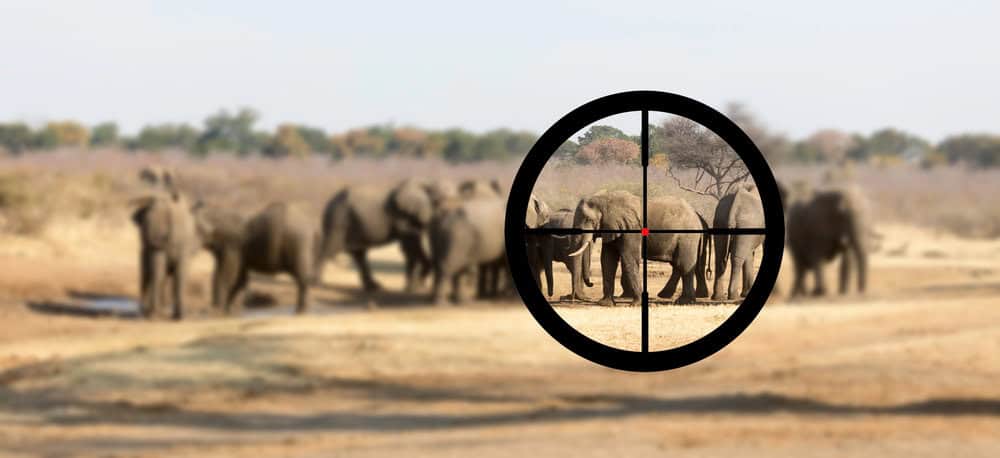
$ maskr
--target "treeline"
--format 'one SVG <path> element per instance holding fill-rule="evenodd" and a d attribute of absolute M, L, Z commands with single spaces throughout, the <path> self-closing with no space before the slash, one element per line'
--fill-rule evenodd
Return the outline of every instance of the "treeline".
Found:
<path fill-rule="evenodd" d="M 170 123 L 145 126 L 133 135 L 123 135 L 114 122 L 106 122 L 89 127 L 74 121 L 50 122 L 35 129 L 24 123 L 0 123 L 0 150 L 15 154 L 66 147 L 85 148 L 122 148 L 134 151 L 182 150 L 196 156 L 218 153 L 245 155 L 262 155 L 275 158 L 326 155 L 336 159 L 355 157 L 383 158 L 396 156 L 441 158 L 453 162 L 508 159 L 522 157 L 536 141 L 537 135 L 531 132 L 499 129 L 479 134 L 461 129 L 433 130 L 387 125 L 378 125 L 331 134 L 320 128 L 297 124 L 282 124 L 272 131 L 257 129 L 258 112 L 245 108 L 233 112 L 222 110 L 206 118 L 201 127 Z M 926 167 L 949 164 L 960 164 L 980 168 L 1000 167 L 1000 135 L 965 133 L 950 136 L 936 144 L 920 137 L 894 128 L 885 128 L 866 135 L 831 129 L 820 130 L 803 139 L 793 140 L 769 130 L 741 105 L 731 104 L 726 113 L 748 133 L 772 163 L 837 163 L 848 160 L 881 164 L 914 163 Z M 556 155 L 583 163 L 608 162 L 633 163 L 638 160 L 639 139 L 611 126 L 596 125 L 561 147 Z M 670 161 L 662 126 L 651 125 L 651 152 L 659 162 Z"/>
<path fill-rule="evenodd" d="M 208 117 L 200 128 L 187 124 L 160 124 L 143 126 L 135 135 L 123 135 L 114 122 L 108 122 L 89 127 L 74 121 L 50 122 L 36 129 L 24 123 L 0 123 L 0 148 L 14 155 L 66 147 L 83 148 L 122 148 L 133 151 L 160 151 L 170 149 L 182 150 L 196 156 L 223 153 L 242 155 L 261 155 L 275 158 L 326 155 L 336 159 L 355 157 L 385 158 L 395 156 L 418 157 L 437 157 L 453 162 L 496 160 L 524 156 L 538 137 L 530 132 L 499 129 L 479 134 L 462 129 L 430 130 L 389 125 L 378 125 L 331 134 L 318 127 L 286 123 L 269 132 L 256 127 L 259 116 L 254 110 L 245 108 L 232 112 L 222 110 Z"/>
<path fill-rule="evenodd" d="M 747 132 L 771 163 L 837 164 L 848 160 L 879 165 L 889 165 L 907 163 L 929 168 L 942 165 L 962 165 L 975 168 L 1000 167 L 1000 134 L 966 133 L 949 136 L 936 144 L 916 135 L 893 128 L 884 128 L 867 135 L 831 129 L 821 129 L 801 140 L 792 140 L 781 134 L 770 131 L 742 106 L 732 105 L 727 114 Z M 564 143 L 557 152 L 558 156 L 584 164 L 605 162 L 634 163 L 640 159 L 639 136 L 631 136 L 612 126 L 594 125 L 581 135 Z M 668 130 L 669 122 L 661 125 L 650 124 L 649 128 L 651 141 L 650 149 L 651 159 L 654 163 L 668 164 L 672 155 L 669 146 L 686 143 L 672 140 L 668 137 L 686 134 Z M 690 132 L 692 138 L 697 132 Z"/>

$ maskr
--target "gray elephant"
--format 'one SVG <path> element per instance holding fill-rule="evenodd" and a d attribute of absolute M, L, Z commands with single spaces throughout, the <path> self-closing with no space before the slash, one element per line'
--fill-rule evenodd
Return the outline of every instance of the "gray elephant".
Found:
<path fill-rule="evenodd" d="M 484 197 L 504 197 L 504 191 L 498 179 L 485 180 L 481 179 L 476 179 L 462 181 L 458 187 L 458 192 L 459 196 L 465 199 Z"/>
<path fill-rule="evenodd" d="M 166 304 L 171 292 L 167 288 L 172 284 L 173 307 L 172 318 L 178 320 L 183 317 L 183 297 L 190 258 L 194 256 L 201 246 L 187 200 L 171 186 L 167 191 L 135 200 L 138 207 L 132 214 L 132 219 L 138 228 L 141 242 L 140 255 L 140 312 L 145 317 L 151 317 Z"/>
<path fill-rule="evenodd" d="M 764 235 L 714 235 L 715 251 L 715 279 L 712 300 L 729 300 L 746 296 L 755 278 L 754 265 L 755 250 L 764 240 Z M 717 206 L 714 215 L 713 228 L 764 228 L 764 217 L 762 203 L 754 185 L 747 185 L 721 198 Z M 722 280 L 728 262 L 732 266 L 728 285 L 724 285 Z"/>
<path fill-rule="evenodd" d="M 865 292 L 868 268 L 868 254 L 871 242 L 867 218 L 867 200 L 861 190 L 853 186 L 840 186 L 834 188 L 810 192 L 802 192 L 803 196 L 792 196 L 781 186 L 783 205 L 787 206 L 787 244 L 792 253 L 795 269 L 795 279 L 791 296 L 805 295 L 805 277 L 811 270 L 815 279 L 813 295 L 822 295 L 826 292 L 822 269 L 824 263 L 841 255 L 839 292 L 843 294 L 848 291 L 852 267 L 856 270 L 858 292 Z"/>
<path fill-rule="evenodd" d="M 534 259 L 533 269 L 540 290 L 542 286 L 542 272 L 545 276 L 547 296 L 551 297 L 553 293 L 553 272 L 552 265 L 554 261 L 563 263 L 571 273 L 571 279 L 577 278 L 575 258 L 570 256 L 574 249 L 572 237 L 567 235 L 541 234 L 532 236 L 538 238 L 533 251 L 529 251 L 529 260 Z M 574 211 L 569 209 L 560 209 L 551 215 L 550 220 L 542 227 L 564 229 L 573 227 Z M 588 246 L 582 254 L 582 282 L 588 287 L 594 286 L 590 277 L 591 271 L 591 256 L 592 246 Z M 573 288 L 571 293 L 560 298 L 564 300 L 571 300 L 579 297 L 580 291 Z M 572 281 L 570 285 L 576 285 Z"/>
<path fill-rule="evenodd" d="M 663 298 L 672 298 L 678 281 L 682 281 L 682 294 L 674 303 L 681 304 L 695 303 L 697 296 L 708 296 L 704 271 L 697 267 L 704 266 L 708 237 L 698 233 L 653 233 L 648 236 L 647 259 L 671 263 L 672 269 L 671 277 L 657 296 Z M 626 191 L 598 192 L 580 201 L 574 213 L 573 227 L 588 230 L 634 230 L 642 228 L 642 203 L 640 198 Z M 603 287 L 603 297 L 597 302 L 601 305 L 614 305 L 614 282 L 619 263 L 622 265 L 624 294 L 641 291 L 641 255 L 642 235 L 635 233 L 621 233 L 605 232 L 600 235 L 602 239 L 601 259 Z M 648 224 L 651 229 L 705 229 L 705 223 L 685 200 L 673 197 L 661 197 L 648 200 Z M 570 256 L 577 257 L 575 270 L 582 273 L 582 254 L 593 241 L 594 234 L 575 235 L 573 246 L 577 248 Z M 575 291 L 582 291 L 582 275 L 574 279 Z M 639 294 L 632 293 L 631 305 L 640 305 Z"/>
<path fill-rule="evenodd" d="M 434 216 L 435 204 L 427 186 L 414 180 L 408 180 L 388 189 L 377 186 L 363 186 L 349 187 L 337 193 L 325 207 L 322 223 L 322 240 L 315 268 L 317 279 L 321 278 L 322 265 L 325 260 L 333 258 L 342 251 L 350 253 L 358 269 L 363 288 L 369 292 L 378 291 L 381 287 L 372 276 L 367 257 L 367 250 L 399 240 L 404 257 L 406 270 L 406 291 L 414 292 L 430 270 L 430 261 L 420 239 Z"/>
<path fill-rule="evenodd" d="M 314 225 L 301 210 L 287 203 L 277 202 L 269 205 L 249 220 L 234 211 L 197 205 L 192 209 L 199 237 L 204 245 L 215 257 L 215 267 L 212 284 L 213 305 L 229 314 L 233 305 L 241 303 L 250 271 L 268 274 L 287 273 L 294 279 L 298 290 L 296 308 L 296 313 L 302 313 L 307 309 L 309 301 L 309 290 L 315 258 L 315 244 L 318 237 Z"/>
<path fill-rule="evenodd" d="M 498 294 L 501 277 L 506 271 L 506 261 L 504 247 L 504 200 L 497 198 L 481 198 L 467 200 L 443 211 L 434 219 L 429 232 L 434 268 L 434 278 L 432 298 L 436 304 L 444 304 L 446 291 L 445 282 L 452 282 L 452 301 L 461 301 L 463 277 L 478 274 L 480 297 L 489 297 Z"/>

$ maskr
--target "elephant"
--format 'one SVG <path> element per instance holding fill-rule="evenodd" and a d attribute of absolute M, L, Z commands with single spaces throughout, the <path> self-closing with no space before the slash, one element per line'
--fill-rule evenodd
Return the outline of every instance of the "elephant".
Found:
<path fill-rule="evenodd" d="M 343 189 L 331 198 L 325 208 L 322 219 L 322 239 L 316 261 L 316 280 L 321 278 L 322 264 L 327 259 L 333 258 L 343 250 L 350 253 L 359 271 L 361 282 L 365 291 L 372 292 L 382 289 L 379 283 L 373 278 L 367 258 L 368 249 L 390 243 L 398 240 L 404 256 L 406 271 L 406 292 L 414 292 L 430 270 L 430 260 L 421 239 L 434 214 L 435 206 L 427 186 L 414 180 L 408 180 L 388 189 L 377 186 L 354 186 Z"/>
<path fill-rule="evenodd" d="M 672 275 L 658 295 L 662 298 L 672 298 L 678 281 L 682 281 L 682 293 L 675 304 L 694 304 L 696 297 L 708 295 L 704 271 L 698 266 L 704 266 L 707 253 L 707 236 L 700 233 L 654 233 L 647 236 L 647 259 L 668 262 L 672 265 Z M 614 305 L 614 282 L 619 262 L 622 266 L 625 295 L 631 295 L 631 306 L 640 305 L 640 284 L 642 235 L 637 233 L 622 233 L 604 232 L 599 235 L 603 239 L 601 254 L 603 296 L 597 303 L 606 306 Z M 639 197 L 626 191 L 602 191 L 581 200 L 574 211 L 573 227 L 586 230 L 634 230 L 642 228 L 642 203 Z M 706 224 L 689 203 L 679 198 L 667 196 L 647 200 L 648 226 L 654 229 L 704 230 Z M 594 233 L 573 236 L 575 270 L 582 273 L 582 254 L 594 240 Z M 581 275 L 574 279 L 574 291 L 582 291 Z"/>
<path fill-rule="evenodd" d="M 183 317 L 183 297 L 190 258 L 197 253 L 201 245 L 187 199 L 174 189 L 172 185 L 168 185 L 168 190 L 132 201 L 139 207 L 132 213 L 132 219 L 138 228 L 141 242 L 140 255 L 140 313 L 147 318 L 153 317 L 158 309 L 164 306 L 169 297 L 168 285 L 172 285 L 173 304 L 172 317 L 175 321 Z"/>
<path fill-rule="evenodd" d="M 504 191 L 499 181 L 495 179 L 489 180 L 466 180 L 459 184 L 458 189 L 459 196 L 466 199 L 481 197 L 504 197 Z"/>
<path fill-rule="evenodd" d="M 297 207 L 283 202 L 275 202 L 268 205 L 256 215 L 248 219 L 233 211 L 210 207 L 203 204 L 196 205 L 192 210 L 199 237 L 204 247 L 210 251 L 215 259 L 215 266 L 212 283 L 213 306 L 229 314 L 234 304 L 241 304 L 250 271 L 268 274 L 287 273 L 293 277 L 297 287 L 296 313 L 301 314 L 307 310 L 309 302 L 309 285 L 312 280 L 317 234 L 314 223 Z"/>
<path fill-rule="evenodd" d="M 432 300 L 439 305 L 445 304 L 445 281 L 452 281 L 452 299 L 455 303 L 461 300 L 462 280 L 464 276 L 478 273 L 478 292 L 481 297 L 490 297 L 499 293 L 500 276 L 506 271 L 504 232 L 505 201 L 499 198 L 481 198 L 467 200 L 443 211 L 432 222 L 429 233 L 434 270 Z"/>
<path fill-rule="evenodd" d="M 542 273 L 545 272 L 547 296 L 551 297 L 553 293 L 553 283 L 552 262 L 556 261 L 564 264 L 570 272 L 572 280 L 577 276 L 573 257 L 568 256 L 573 250 L 571 237 L 567 235 L 543 234 L 537 234 L 532 236 L 537 238 L 534 248 L 529 244 L 529 261 L 534 259 L 532 266 L 539 288 L 542 288 Z M 544 228 L 573 228 L 574 211 L 570 209 L 560 209 L 551 215 Z M 590 276 L 590 263 L 592 247 L 588 246 L 582 254 L 582 282 L 588 287 L 593 286 Z M 561 300 L 571 300 L 578 297 L 578 292 L 574 287 L 570 294 L 563 296 Z"/>
<path fill-rule="evenodd" d="M 715 276 L 712 300 L 723 301 L 746 296 L 755 278 L 754 267 L 754 257 L 756 249 L 764 240 L 764 235 L 728 235 L 722 234 L 713 236 L 715 248 Z M 753 185 L 746 185 L 723 197 L 716 207 L 713 223 L 713 228 L 764 228 L 764 219 L 762 202 Z M 728 285 L 724 285 L 722 279 L 726 269 L 727 260 L 732 267 Z"/>
<path fill-rule="evenodd" d="M 791 296 L 795 297 L 805 294 L 805 276 L 812 270 L 815 280 L 813 295 L 820 296 L 826 293 L 822 269 L 824 263 L 841 255 L 839 292 L 843 295 L 848 292 L 852 266 L 857 270 L 856 277 L 858 292 L 864 292 L 866 288 L 871 231 L 867 223 L 868 201 L 860 189 L 850 184 L 820 190 L 802 192 L 803 196 L 791 196 L 784 187 L 780 187 L 783 203 L 787 208 L 787 244 L 791 251 L 795 269 L 795 278 Z"/>

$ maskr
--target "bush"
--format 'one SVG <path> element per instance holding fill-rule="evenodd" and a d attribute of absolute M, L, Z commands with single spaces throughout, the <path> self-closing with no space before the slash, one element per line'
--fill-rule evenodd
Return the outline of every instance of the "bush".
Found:
<path fill-rule="evenodd" d="M 31 147 L 33 135 L 30 129 L 26 124 L 20 123 L 8 123 L 4 124 L 0 124 L 0 148 L 14 154 L 18 154 Z"/>
<path fill-rule="evenodd" d="M 297 127 L 289 124 L 278 126 L 278 129 L 275 135 L 264 149 L 264 154 L 269 156 L 278 158 L 285 157 L 303 157 L 308 156 L 311 148 L 309 144 L 301 136 Z"/>

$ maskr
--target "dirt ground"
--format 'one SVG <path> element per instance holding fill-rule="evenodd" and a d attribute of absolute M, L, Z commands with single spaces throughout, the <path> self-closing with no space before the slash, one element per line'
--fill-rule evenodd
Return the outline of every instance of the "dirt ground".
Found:
<path fill-rule="evenodd" d="M 634 374 L 607 369 L 578 358 L 545 334 L 519 302 L 472 303 L 438 309 L 397 292 L 402 286 L 401 263 L 395 246 L 373 252 L 375 272 L 389 291 L 376 296 L 376 310 L 358 293 L 356 275 L 344 256 L 330 267 L 309 316 L 291 317 L 289 306 L 246 310 L 243 318 L 220 318 L 204 310 L 210 259 L 199 257 L 188 293 L 191 312 L 186 322 L 138 321 L 126 313 L 86 314 L 80 306 L 88 301 L 135 297 L 135 230 L 125 224 L 64 229 L 55 224 L 43 237 L 28 239 L 0 235 L 0 455 L 9 456 L 273 456 L 827 456 L 1000 456 L 1000 242 L 962 240 L 907 227 L 879 227 L 888 242 L 874 258 L 869 294 L 786 302 L 790 269 L 783 269 L 778 294 L 743 335 L 721 352 L 692 366 L 659 374 Z M 697 337 L 729 316 L 732 304 L 662 305 L 653 308 L 652 348 L 667 348 Z M 558 310 L 596 339 L 628 349 L 636 343 L 638 308 L 577 305 Z M 254 295 L 287 304 L 294 290 L 286 278 L 251 280 Z M 566 292 L 566 270 L 558 269 L 557 295 Z"/>

